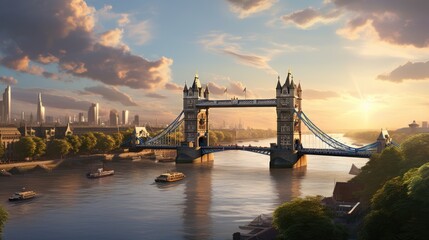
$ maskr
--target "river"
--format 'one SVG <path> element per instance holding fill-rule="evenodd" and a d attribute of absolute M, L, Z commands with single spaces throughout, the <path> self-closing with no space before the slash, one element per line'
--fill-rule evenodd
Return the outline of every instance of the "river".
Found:
<path fill-rule="evenodd" d="M 346 181 L 352 177 L 348 172 L 352 163 L 359 167 L 364 165 L 368 159 L 318 156 L 307 156 L 308 166 L 300 169 L 269 169 L 269 156 L 243 151 L 227 151 L 216 153 L 214 162 L 199 164 L 156 163 L 152 160 L 111 162 L 106 165 L 115 170 L 115 176 L 98 179 L 86 179 L 85 174 L 94 163 L 81 164 L 60 168 L 48 173 L 30 173 L 0 178 L 0 203 L 9 213 L 9 218 L 5 226 L 3 236 L 5 240 L 36 239 L 46 240 L 55 239 L 71 240 L 80 239 L 221 239 L 232 239 L 232 234 L 240 230 L 237 226 L 244 225 L 260 214 L 272 212 L 278 205 L 295 197 L 310 195 L 331 196 L 336 181 Z M 154 178 L 168 169 L 184 172 L 187 177 L 182 181 L 170 184 L 154 184 Z M 39 193 L 38 197 L 29 201 L 17 203 L 8 202 L 7 197 L 24 186 Z M 256 141 L 248 141 L 238 144 L 261 146 L 268 146 L 275 138 Z"/>

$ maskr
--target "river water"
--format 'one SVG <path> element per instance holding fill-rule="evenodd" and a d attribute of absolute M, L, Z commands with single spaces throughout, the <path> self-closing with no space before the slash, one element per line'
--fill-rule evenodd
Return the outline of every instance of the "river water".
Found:
<path fill-rule="evenodd" d="M 58 169 L 48 173 L 29 173 L 0 178 L 0 204 L 8 210 L 10 216 L 5 226 L 3 236 L 5 240 L 36 239 L 46 240 L 55 239 L 72 240 L 81 239 L 232 239 L 232 234 L 240 230 L 237 226 L 244 225 L 260 214 L 272 212 L 278 205 L 295 197 L 310 195 L 331 196 L 336 181 L 346 181 L 352 177 L 348 172 L 352 163 L 359 167 L 364 165 L 368 159 L 316 156 L 307 156 L 307 167 L 296 169 L 269 169 L 269 156 L 243 151 L 227 151 L 216 153 L 214 162 L 199 164 L 190 164 L 158 163 L 150 160 L 113 162 L 106 165 L 115 170 L 115 176 L 98 179 L 86 179 L 85 174 L 95 163 L 76 164 Z M 170 184 L 155 184 L 153 179 L 161 173 L 170 169 L 183 172 L 188 176 L 184 180 Z M 24 186 L 41 194 L 37 198 L 25 202 L 11 203 L 7 201 L 7 197 Z M 240 143 L 244 145 L 267 146 L 276 139 L 267 139 Z"/>

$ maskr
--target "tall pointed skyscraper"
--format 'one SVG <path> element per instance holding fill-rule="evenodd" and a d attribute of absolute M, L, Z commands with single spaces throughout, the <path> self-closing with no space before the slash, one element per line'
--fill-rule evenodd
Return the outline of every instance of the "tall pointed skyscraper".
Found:
<path fill-rule="evenodd" d="M 11 121 L 11 88 L 9 85 L 5 90 L 2 98 L 0 101 L 0 108 L 1 122 L 6 123 L 10 123 Z"/>
<path fill-rule="evenodd" d="M 45 108 L 42 103 L 41 93 L 39 93 L 38 96 L 37 114 L 37 122 L 40 123 L 44 123 L 45 121 Z"/>

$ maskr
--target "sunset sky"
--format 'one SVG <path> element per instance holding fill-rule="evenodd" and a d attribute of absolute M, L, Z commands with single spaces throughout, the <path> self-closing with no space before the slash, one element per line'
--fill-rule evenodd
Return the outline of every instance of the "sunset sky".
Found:
<path fill-rule="evenodd" d="M 169 123 L 182 110 L 182 90 L 186 81 L 189 85 L 197 72 L 203 85 L 209 84 L 212 99 L 244 98 L 243 88 L 247 88 L 247 98 L 274 98 L 278 75 L 284 83 L 288 70 L 292 71 L 296 83 L 300 82 L 303 89 L 303 109 L 307 116 L 322 129 L 394 129 L 405 126 L 414 120 L 420 123 L 429 120 L 429 13 L 429 0 L 309 0 L 303 1 L 283 0 L 186 0 L 178 1 L 156 0 L 108 0 L 0 0 L 0 76 L 1 92 L 8 85 L 12 85 L 13 117 L 19 119 L 21 111 L 36 114 L 37 93 L 41 92 L 47 116 L 64 116 L 87 112 L 91 102 L 99 102 L 102 116 L 105 120 L 110 109 L 130 110 L 130 117 L 138 113 L 143 122 Z M 213 127 L 221 126 L 224 120 L 232 125 L 241 120 L 245 126 L 260 128 L 275 128 L 275 108 L 255 109 L 213 110 L 210 116 Z M 228 88 L 228 97 L 223 93 Z"/>

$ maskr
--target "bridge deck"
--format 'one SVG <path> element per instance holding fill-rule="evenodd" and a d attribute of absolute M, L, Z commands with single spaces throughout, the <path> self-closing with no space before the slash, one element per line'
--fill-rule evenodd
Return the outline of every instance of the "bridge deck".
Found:
<path fill-rule="evenodd" d="M 196 105 L 196 107 L 201 108 L 223 108 L 244 107 L 276 107 L 277 103 L 276 99 L 233 99 L 229 100 L 199 100 Z"/>

